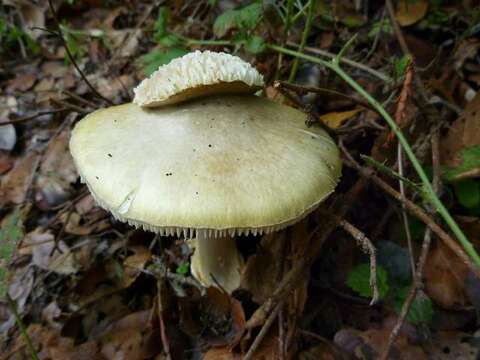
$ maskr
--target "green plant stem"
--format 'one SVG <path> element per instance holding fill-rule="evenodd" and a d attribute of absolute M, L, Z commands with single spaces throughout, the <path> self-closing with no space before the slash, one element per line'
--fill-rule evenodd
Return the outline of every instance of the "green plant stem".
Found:
<path fill-rule="evenodd" d="M 184 38 L 185 41 L 187 46 L 192 45 L 201 45 L 220 46 L 230 46 L 234 45 L 231 41 L 225 40 L 200 40 L 188 38 Z"/>
<path fill-rule="evenodd" d="M 7 292 L 6 297 L 7 301 L 10 308 L 13 313 L 14 316 L 17 324 L 20 329 L 20 331 L 26 342 L 26 344 L 30 352 L 31 358 L 34 360 L 39 360 L 39 358 L 35 349 L 34 348 L 30 338 L 20 317 L 17 310 L 15 302 L 11 299 L 10 295 Z"/>
<path fill-rule="evenodd" d="M 321 59 L 275 45 L 270 44 L 266 46 L 275 51 L 299 58 L 302 58 L 317 64 L 322 65 L 333 71 L 352 87 L 352 88 L 362 96 L 380 113 L 397 137 L 405 152 L 417 173 L 422 183 L 423 193 L 424 198 L 429 202 L 440 215 L 456 237 L 466 252 L 473 261 L 476 266 L 480 267 L 480 257 L 472 245 L 436 194 L 426 174 L 404 135 L 394 120 L 381 104 L 364 89 L 340 67 L 337 57 L 331 61 L 325 61 Z"/>
<path fill-rule="evenodd" d="M 316 2 L 315 0 L 309 0 L 308 11 L 306 21 L 305 28 L 303 32 L 302 37 L 298 51 L 302 53 L 306 43 L 312 26 L 314 10 Z M 288 80 L 288 82 L 292 82 L 295 78 L 298 68 L 298 64 L 299 60 L 298 57 L 295 57 L 291 70 Z"/>

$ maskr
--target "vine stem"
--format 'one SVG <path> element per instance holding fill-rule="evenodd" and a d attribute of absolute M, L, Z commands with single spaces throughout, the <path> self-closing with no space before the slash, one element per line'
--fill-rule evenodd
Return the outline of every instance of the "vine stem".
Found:
<path fill-rule="evenodd" d="M 474 262 L 476 266 L 480 267 L 480 257 L 470 242 L 436 194 L 429 179 L 401 130 L 394 120 L 381 104 L 342 69 L 339 64 L 340 62 L 338 56 L 330 61 L 327 61 L 289 49 L 272 44 L 266 46 L 272 50 L 309 61 L 324 66 L 333 71 L 369 102 L 385 120 L 397 137 L 412 165 L 416 171 L 422 183 L 423 196 L 433 207 L 440 215 L 456 237 L 466 252 Z"/>

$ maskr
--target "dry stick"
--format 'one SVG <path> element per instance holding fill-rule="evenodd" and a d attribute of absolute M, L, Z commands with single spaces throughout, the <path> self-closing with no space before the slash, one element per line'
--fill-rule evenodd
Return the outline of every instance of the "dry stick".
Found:
<path fill-rule="evenodd" d="M 280 81 L 276 80 L 273 85 L 274 88 L 285 88 L 296 92 L 300 94 L 303 93 L 308 92 L 324 94 L 325 93 L 332 95 L 334 95 L 353 102 L 359 105 L 368 109 L 376 112 L 376 109 L 371 106 L 370 104 L 365 101 L 356 98 L 333 90 L 311 86 L 301 85 L 289 83 L 284 81 Z"/>
<path fill-rule="evenodd" d="M 402 308 L 396 323 L 389 336 L 387 345 L 381 357 L 382 360 L 387 360 L 391 349 L 400 331 L 419 290 L 423 284 L 423 272 L 430 247 L 432 231 L 429 227 L 425 233 L 420 256 L 418 262 L 417 270 L 414 275 L 413 282 L 408 295 L 402 306 Z M 432 149 L 433 179 L 433 184 L 435 191 L 439 192 L 441 187 L 440 174 L 439 145 L 439 135 L 437 130 L 433 136 L 431 141 Z"/>
<path fill-rule="evenodd" d="M 371 169 L 365 168 L 350 160 L 343 163 L 348 166 L 356 169 L 359 173 L 363 177 L 372 181 L 387 194 L 400 202 L 403 202 L 406 208 L 410 213 L 421 221 L 435 233 L 461 260 L 479 279 L 480 277 L 480 269 L 474 265 L 468 256 L 458 244 L 453 240 L 451 236 L 447 233 L 420 207 L 408 199 L 402 199 L 401 194 L 377 176 L 374 173 Z"/>
<path fill-rule="evenodd" d="M 354 61 L 342 56 L 340 62 L 364 71 L 369 73 L 387 83 L 392 83 L 392 78 L 385 74 L 371 68 L 361 63 Z M 337 55 L 327 51 L 319 49 L 313 47 L 305 46 L 304 50 L 312 54 L 319 55 L 331 59 L 336 59 Z M 293 42 L 289 41 L 286 45 L 292 46 L 297 48 L 300 46 Z"/>
<path fill-rule="evenodd" d="M 79 67 L 74 58 L 64 38 L 57 15 L 56 11 L 52 2 L 52 0 L 48 0 L 49 5 L 55 25 L 57 29 L 57 34 L 60 39 L 70 61 L 78 72 L 86 84 L 94 94 L 101 99 L 105 101 L 110 105 L 114 105 L 112 101 L 108 99 L 99 93 L 88 80 Z"/>
<path fill-rule="evenodd" d="M 314 230 L 311 234 L 308 241 L 309 245 L 305 248 L 306 253 L 301 257 L 299 262 L 285 275 L 279 285 L 272 294 L 254 313 L 246 323 L 246 329 L 251 329 L 263 324 L 272 310 L 276 307 L 279 302 L 283 300 L 286 295 L 295 288 L 298 279 L 308 270 L 315 260 L 327 239 L 336 227 L 337 223 L 336 218 L 330 217 Z M 328 210 L 332 213 L 335 213 L 340 218 L 344 217 L 345 215 L 352 206 L 356 199 L 367 183 L 367 179 L 360 178 L 349 190 L 345 195 L 340 205 Z"/>
<path fill-rule="evenodd" d="M 161 293 L 162 291 L 162 284 L 160 280 L 157 280 L 157 289 L 158 293 L 157 297 L 158 305 L 158 314 L 160 326 L 160 331 L 161 339 L 165 354 L 165 356 L 167 360 L 171 360 L 172 359 L 170 351 L 170 347 L 168 339 L 166 332 L 166 329 L 163 316 L 164 312 L 162 297 Z"/>
<path fill-rule="evenodd" d="M 40 116 L 62 112 L 68 110 L 67 108 L 59 108 L 61 109 L 56 109 L 40 111 L 32 115 L 27 116 L 20 118 L 11 120 L 4 122 L 0 122 L 0 127 L 2 126 L 11 124 L 14 125 L 32 120 Z"/>
<path fill-rule="evenodd" d="M 344 219 L 339 220 L 339 225 L 353 237 L 364 252 L 369 255 L 370 267 L 370 286 L 372 290 L 372 299 L 369 305 L 373 305 L 377 303 L 379 299 L 379 292 L 377 284 L 377 273 L 376 254 L 376 250 L 373 244 L 363 232 L 350 223 Z"/>
<path fill-rule="evenodd" d="M 62 93 L 74 99 L 83 104 L 92 108 L 93 109 L 97 109 L 98 107 L 98 106 L 90 101 L 89 101 L 74 93 L 68 90 L 62 90 Z"/>
<path fill-rule="evenodd" d="M 268 331 L 276 318 L 284 302 L 280 302 L 276 307 L 275 309 L 268 317 L 262 328 L 247 352 L 243 360 L 250 360 L 252 359 L 255 352 L 257 350 L 266 334 L 268 333 Z"/>

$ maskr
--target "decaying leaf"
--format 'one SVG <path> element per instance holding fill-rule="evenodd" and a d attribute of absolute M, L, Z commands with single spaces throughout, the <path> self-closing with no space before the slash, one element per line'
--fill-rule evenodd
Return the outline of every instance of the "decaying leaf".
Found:
<path fill-rule="evenodd" d="M 123 282 L 123 286 L 126 287 L 130 286 L 140 274 L 140 270 L 144 268 L 147 262 L 151 259 L 152 255 L 149 249 L 143 246 L 136 246 L 128 248 L 135 253 L 126 258 L 123 263 L 124 267 Z"/>
<path fill-rule="evenodd" d="M 16 160 L 14 168 L 1 179 L 0 184 L 0 204 L 4 205 L 9 203 L 20 204 L 24 202 L 36 168 L 40 157 L 37 153 L 33 152 L 25 156 Z"/>
<path fill-rule="evenodd" d="M 420 20 L 426 15 L 429 5 L 427 0 L 400 0 L 398 6 L 396 13 L 396 17 L 398 22 L 401 26 L 409 26 L 414 24 Z"/>
<path fill-rule="evenodd" d="M 361 109 L 354 109 L 354 110 L 339 112 L 333 112 L 325 114 L 321 116 L 320 115 L 320 120 L 330 128 L 335 129 L 339 127 L 347 120 L 354 116 L 359 112 L 363 110 Z"/>
<path fill-rule="evenodd" d="M 463 263 L 447 246 L 440 242 L 430 251 L 425 267 L 425 281 L 426 291 L 430 298 L 437 304 L 448 309 L 455 309 L 462 308 L 469 303 L 464 284 L 468 271 L 467 267 Z"/>
<path fill-rule="evenodd" d="M 448 181 L 455 181 L 470 178 L 476 178 L 480 176 L 480 93 L 478 93 L 473 100 L 469 102 L 460 116 L 453 123 L 444 139 L 442 139 L 441 154 L 442 165 L 445 167 L 444 176 Z"/>

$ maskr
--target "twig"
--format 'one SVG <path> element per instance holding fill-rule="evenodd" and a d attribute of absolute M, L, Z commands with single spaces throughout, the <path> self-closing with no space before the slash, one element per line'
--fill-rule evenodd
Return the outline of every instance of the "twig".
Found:
<path fill-rule="evenodd" d="M 40 111 L 32 115 L 27 116 L 20 118 L 11 120 L 4 122 L 0 122 L 0 127 L 2 126 L 11 124 L 14 125 L 29 121 L 34 119 L 40 116 L 62 112 L 68 110 L 67 108 L 59 108 L 61 109 L 56 109 Z"/>
<path fill-rule="evenodd" d="M 392 78 L 385 74 L 369 67 L 363 64 L 344 57 L 342 57 L 340 61 L 345 64 L 363 71 L 375 76 L 376 77 L 387 83 L 391 83 L 393 80 Z M 318 49 L 313 47 L 305 46 L 304 50 L 312 54 L 319 55 L 330 59 L 334 59 L 337 55 L 321 49 Z M 294 42 L 288 41 L 286 45 L 292 46 L 297 48 L 300 46 Z"/>
<path fill-rule="evenodd" d="M 164 311 L 162 297 L 162 285 L 161 280 L 157 280 L 157 288 L 158 296 L 157 294 L 158 310 L 158 314 L 160 326 L 160 331 L 161 339 L 166 358 L 167 360 L 171 360 L 172 359 L 170 351 L 170 345 L 168 339 L 168 337 L 166 331 L 166 327 L 164 321 L 164 315 L 163 317 Z"/>
<path fill-rule="evenodd" d="M 423 272 L 430 247 L 432 231 L 429 227 L 425 233 L 420 256 L 418 262 L 417 270 L 414 275 L 412 281 L 413 282 L 408 295 L 403 304 L 398 319 L 389 336 L 388 342 L 382 354 L 381 359 L 383 360 L 387 360 L 390 352 L 404 322 L 417 295 L 418 290 L 423 286 Z M 432 159 L 434 179 L 433 183 L 436 191 L 440 191 L 440 172 L 439 149 L 439 140 L 438 131 L 436 131 L 432 138 Z"/>
<path fill-rule="evenodd" d="M 275 309 L 268 317 L 266 321 L 263 325 L 262 328 L 256 337 L 254 341 L 247 352 L 243 360 L 249 360 L 253 359 L 253 355 L 260 345 L 262 341 L 268 332 L 270 328 L 277 316 L 283 304 L 282 302 L 277 305 Z"/>
<path fill-rule="evenodd" d="M 69 109 L 75 112 L 82 114 L 88 113 L 89 111 L 79 106 L 66 101 L 53 98 L 51 100 L 52 102 L 61 106 L 67 109 Z"/>
<path fill-rule="evenodd" d="M 363 232 L 350 223 L 344 219 L 339 220 L 339 225 L 353 237 L 364 252 L 369 255 L 370 261 L 370 286 L 372 290 L 373 297 L 369 305 L 373 305 L 377 303 L 379 299 L 379 292 L 377 284 L 377 273 L 376 254 L 376 250 L 373 244 Z"/>
<path fill-rule="evenodd" d="M 105 101 L 110 105 L 114 105 L 113 102 L 102 95 L 96 90 L 86 77 L 79 67 L 72 54 L 64 38 L 60 25 L 57 15 L 56 11 L 52 2 L 52 0 L 48 0 L 49 5 L 55 25 L 57 29 L 57 34 L 60 39 L 70 61 L 86 84 L 90 89 L 93 93 L 95 95 L 101 99 Z"/>
<path fill-rule="evenodd" d="M 280 81 L 276 80 L 273 84 L 273 87 L 278 89 L 282 87 L 288 89 L 292 90 L 300 94 L 307 92 L 335 95 L 336 96 L 353 102 L 365 108 L 377 112 L 371 105 L 366 102 L 351 96 L 341 93 L 337 91 L 318 87 L 310 86 L 295 84 L 288 83 L 284 81 Z"/>
<path fill-rule="evenodd" d="M 455 240 L 440 227 L 424 210 L 408 199 L 402 199 L 401 194 L 377 176 L 369 169 L 363 168 L 358 164 L 351 161 L 345 161 L 344 164 L 357 170 L 361 176 L 374 182 L 379 188 L 392 197 L 400 202 L 404 202 L 406 208 L 410 213 L 421 221 L 435 233 L 461 260 L 479 279 L 480 277 L 480 270 L 472 261 Z"/>
<path fill-rule="evenodd" d="M 7 292 L 6 294 L 6 298 L 9 306 L 14 316 L 21 333 L 24 338 L 30 353 L 31 357 L 35 360 L 39 360 L 39 358 L 30 338 L 22 321 L 19 314 L 18 313 L 15 302 L 13 300 Z"/>
<path fill-rule="evenodd" d="M 90 101 L 89 101 L 74 93 L 68 90 L 64 90 L 61 92 L 83 104 L 92 108 L 93 109 L 97 109 L 98 107 L 98 106 Z"/>

